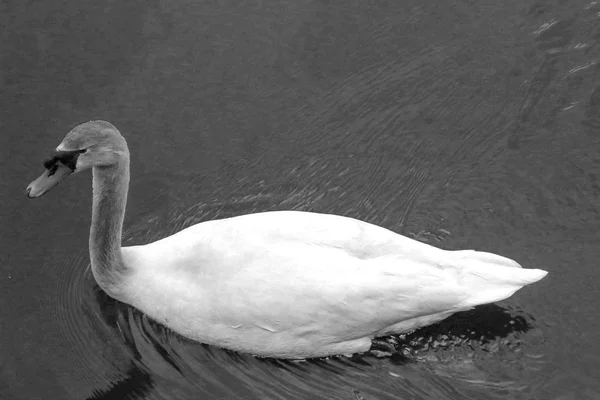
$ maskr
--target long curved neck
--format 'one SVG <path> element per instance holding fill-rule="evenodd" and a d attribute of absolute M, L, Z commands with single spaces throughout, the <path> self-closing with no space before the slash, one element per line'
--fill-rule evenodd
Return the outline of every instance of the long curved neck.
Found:
<path fill-rule="evenodd" d="M 118 285 L 126 271 L 121 252 L 121 242 L 123 222 L 124 218 L 130 177 L 128 156 L 122 156 L 117 164 L 106 167 L 93 167 L 93 207 L 89 243 L 92 271 L 96 280 L 101 287 L 110 294 L 118 290 Z"/>

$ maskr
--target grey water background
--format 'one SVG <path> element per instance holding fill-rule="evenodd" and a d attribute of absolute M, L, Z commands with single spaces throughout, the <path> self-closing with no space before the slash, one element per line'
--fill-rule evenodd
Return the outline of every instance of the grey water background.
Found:
<path fill-rule="evenodd" d="M 0 399 L 523 399 L 600 399 L 599 291 L 600 57 L 600 4 L 588 1 L 307 1 L 80 1 L 0 1 Z M 36 202 L 25 199 L 24 187 L 42 172 L 42 162 L 73 125 L 92 119 L 106 119 L 116 125 L 128 140 L 132 155 L 132 176 L 124 236 L 125 244 L 147 243 L 200 221 L 259 211 L 289 209 L 334 213 L 359 218 L 446 249 L 476 248 L 512 257 L 527 267 L 548 269 L 550 276 L 501 303 L 477 309 L 408 336 L 387 339 L 399 352 L 381 359 L 368 354 L 295 363 L 259 359 L 190 342 L 102 293 L 90 275 L 87 244 L 91 204 L 90 174 L 75 175 Z"/>

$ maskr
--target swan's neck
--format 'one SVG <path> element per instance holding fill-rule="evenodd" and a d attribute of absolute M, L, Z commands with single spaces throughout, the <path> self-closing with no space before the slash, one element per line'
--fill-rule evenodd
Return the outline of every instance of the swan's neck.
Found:
<path fill-rule="evenodd" d="M 93 172 L 93 204 L 92 219 L 89 242 L 91 264 L 94 277 L 100 286 L 110 294 L 116 294 L 123 279 L 123 275 L 127 272 L 121 252 L 121 244 L 122 230 L 127 198 L 129 182 L 129 157 L 123 156 L 117 164 L 106 167 L 94 167 Z"/>

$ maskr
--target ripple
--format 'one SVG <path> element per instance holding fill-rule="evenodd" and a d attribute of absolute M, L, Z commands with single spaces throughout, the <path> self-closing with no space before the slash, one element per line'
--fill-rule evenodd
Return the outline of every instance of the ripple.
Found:
<path fill-rule="evenodd" d="M 84 306 L 86 297 L 90 288 L 85 279 L 85 269 L 90 266 L 87 251 L 72 245 L 64 249 L 65 258 L 58 270 L 59 277 L 57 280 L 56 295 L 52 309 L 56 311 L 56 323 L 58 330 L 72 346 L 68 347 L 69 351 L 64 356 L 80 367 L 75 370 L 80 372 L 85 370 L 84 366 L 91 366 L 100 371 L 104 361 L 99 353 L 90 350 L 90 341 L 97 337 L 98 333 L 89 322 L 89 314 L 86 315 Z M 91 386 L 97 381 L 93 378 L 82 374 L 77 378 Z"/>

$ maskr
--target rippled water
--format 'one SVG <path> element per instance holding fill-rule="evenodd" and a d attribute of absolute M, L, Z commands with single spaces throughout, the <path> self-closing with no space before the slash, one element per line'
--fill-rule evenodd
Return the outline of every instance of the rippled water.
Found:
<path fill-rule="evenodd" d="M 584 1 L 438 1 L 352 1 L 156 2 L 1 2 L 0 7 L 0 166 L 0 300 L 0 399 L 198 399 L 588 399 L 600 399 L 600 362 L 598 297 L 600 133 L 599 3 Z M 287 209 L 334 213 L 362 219 L 446 249 L 475 248 L 513 257 L 526 267 L 548 269 L 550 276 L 501 303 L 480 307 L 406 336 L 385 338 L 395 354 L 381 354 L 390 347 L 379 343 L 370 354 L 298 362 L 260 359 L 190 342 L 102 293 L 89 271 L 87 240 L 91 204 L 90 175 L 78 174 L 38 201 L 26 201 L 23 188 L 42 171 L 41 161 L 73 125 L 96 117 L 111 121 L 125 134 L 132 152 L 132 183 L 123 239 L 127 245 L 150 242 L 201 221 L 259 211 Z"/>

